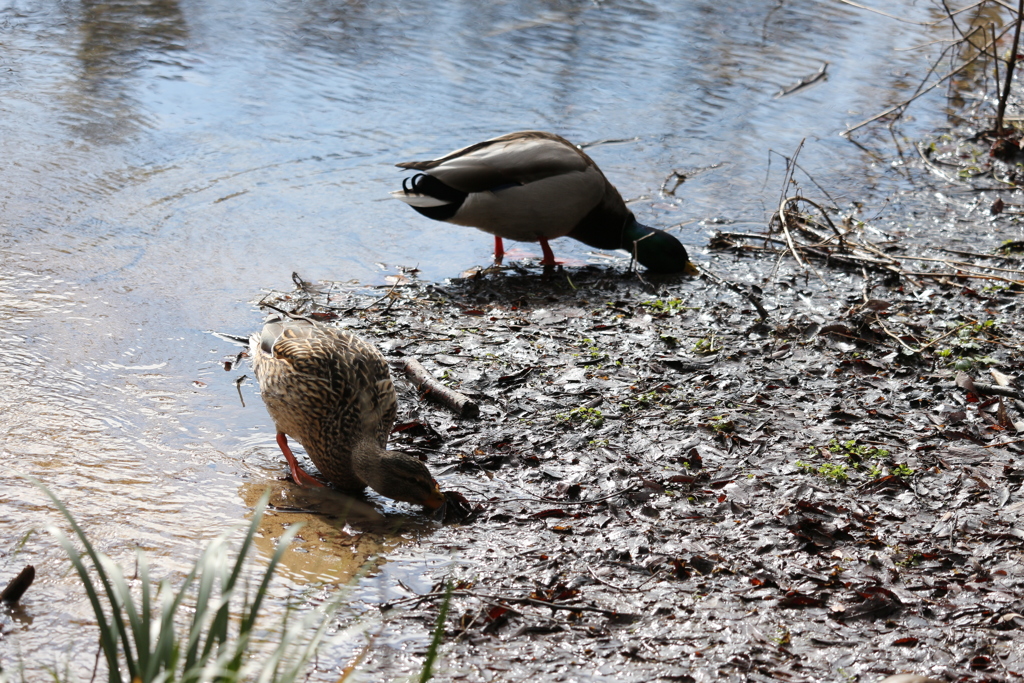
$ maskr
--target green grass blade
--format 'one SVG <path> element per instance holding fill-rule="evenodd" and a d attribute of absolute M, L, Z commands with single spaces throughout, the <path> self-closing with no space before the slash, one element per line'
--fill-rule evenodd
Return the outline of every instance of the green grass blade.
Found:
<path fill-rule="evenodd" d="M 235 586 L 245 564 L 245 560 L 257 534 L 259 524 L 262 519 L 270 493 L 269 489 L 263 493 L 254 510 L 253 518 L 244 537 L 231 572 L 226 581 L 222 581 L 221 588 L 221 594 L 226 597 L 215 614 L 203 652 L 203 659 L 209 657 L 214 644 L 226 642 L 228 635 L 228 627 L 230 619 L 230 596 L 234 594 Z"/>
<path fill-rule="evenodd" d="M 263 599 L 269 590 L 269 586 L 277 567 L 291 543 L 292 539 L 299 531 L 303 525 L 299 523 L 292 526 L 279 538 L 275 551 L 263 574 L 260 584 L 255 593 L 255 597 L 251 605 L 243 612 L 244 616 L 240 625 L 240 634 L 248 636 L 254 628 Z M 233 662 L 234 670 L 239 670 L 242 662 L 240 656 L 237 661 Z M 262 498 L 257 509 L 262 513 L 264 502 Z M 255 533 L 255 526 L 250 528 L 250 534 Z"/>
<path fill-rule="evenodd" d="M 194 614 L 189 630 L 189 638 L 184 667 L 186 671 L 195 668 L 201 660 L 205 660 L 209 654 L 208 648 L 204 646 L 203 657 L 199 656 L 199 646 L 202 638 L 204 621 L 209 607 L 216 575 L 216 556 L 222 548 L 221 538 L 217 538 L 202 554 L 193 571 L 193 575 L 198 575 L 199 586 L 195 601 Z M 211 638 L 208 634 L 206 646 L 209 646 Z M 178 592 L 180 597 L 184 592 Z"/>
<path fill-rule="evenodd" d="M 150 652 L 152 629 L 151 601 L 151 589 L 148 571 L 148 563 L 144 552 L 137 550 L 136 557 L 139 577 L 141 585 L 140 590 L 140 604 L 141 610 L 139 615 L 141 623 L 140 627 L 135 633 L 135 641 L 138 651 L 146 654 L 146 662 L 140 661 L 140 670 L 148 673 L 152 668 L 155 661 L 154 653 Z M 148 681 L 153 675 L 145 675 L 142 679 Z"/>
<path fill-rule="evenodd" d="M 274 553 L 264 573 L 263 578 L 256 592 L 254 600 L 247 619 L 243 623 L 242 630 L 247 631 L 252 629 L 256 619 L 258 611 L 268 590 L 270 582 L 280 562 L 295 536 L 302 529 L 303 523 L 298 523 L 291 526 L 279 539 Z"/>
<path fill-rule="evenodd" d="M 177 633 L 174 618 L 180 604 L 182 592 L 177 595 L 173 595 L 169 584 L 165 581 L 161 583 L 157 597 L 160 602 L 159 612 L 160 622 L 152 657 L 146 680 L 155 680 L 160 670 L 168 672 L 175 670 L 179 653 Z M 186 579 L 186 587 L 191 584 L 190 580 Z"/>
<path fill-rule="evenodd" d="M 444 635 L 444 627 L 452 596 L 453 584 L 450 578 L 447 584 L 445 596 L 441 604 L 431 643 L 426 656 L 420 678 L 420 683 L 426 683 L 433 677 L 433 667 L 436 660 L 438 651 Z"/>
<path fill-rule="evenodd" d="M 100 601 L 98 591 L 77 549 L 64 533 L 55 527 L 51 527 L 49 531 L 56 537 L 59 543 L 68 555 L 70 560 L 83 584 L 97 620 L 100 633 L 101 648 L 108 665 L 108 680 L 112 683 L 121 683 L 118 660 L 118 647 L 116 629 L 107 620 Z"/>
<path fill-rule="evenodd" d="M 137 678 L 137 669 L 124 621 L 116 602 L 113 589 L 100 561 L 99 555 L 65 505 L 44 485 L 37 478 L 29 476 L 28 480 L 43 491 L 54 503 L 70 525 L 91 559 L 111 606 L 111 621 L 116 629 L 122 643 L 124 660 L 131 680 Z M 84 566 L 79 555 L 79 574 L 86 586 L 91 586 L 93 582 L 86 571 L 83 575 Z M 109 674 L 110 681 L 120 681 L 120 670 L 113 667 Z M 92 604 L 98 620 L 102 613 L 98 599 Z M 113 646 L 108 656 L 116 657 L 117 647 Z M 65 549 L 71 545 L 69 540 Z"/>
<path fill-rule="evenodd" d="M 54 503 L 75 532 L 71 536 L 56 528 L 50 529 L 67 554 L 84 588 L 97 620 L 110 683 L 122 683 L 126 669 L 134 683 L 235 683 L 242 680 L 266 683 L 298 683 L 333 622 L 329 616 L 345 597 L 340 596 L 294 623 L 294 606 L 288 602 L 279 631 L 272 631 L 277 642 L 264 644 L 265 630 L 256 623 L 275 574 L 301 525 L 294 525 L 282 534 L 254 592 L 249 590 L 245 560 L 253 547 L 269 494 L 260 499 L 237 554 L 230 552 L 227 532 L 210 543 L 176 591 L 166 580 L 155 586 L 145 553 L 137 552 L 139 585 L 137 596 L 120 566 L 94 548 L 66 507 L 38 481 L 32 480 Z M 187 631 L 181 632 L 186 601 L 194 612 L 187 619 Z M 0 683 L 10 674 L 0 669 Z M 67 680 L 53 672 L 54 681 Z M 435 654 L 440 635 L 435 634 Z"/>
<path fill-rule="evenodd" d="M 148 657 L 148 651 L 140 647 L 139 639 L 140 633 L 149 626 L 140 618 L 133 599 L 131 591 L 119 566 L 106 556 L 99 556 L 102 562 L 110 580 L 114 593 L 113 597 L 122 611 L 127 615 L 131 634 L 134 644 L 134 652 L 139 669 L 143 668 Z"/>

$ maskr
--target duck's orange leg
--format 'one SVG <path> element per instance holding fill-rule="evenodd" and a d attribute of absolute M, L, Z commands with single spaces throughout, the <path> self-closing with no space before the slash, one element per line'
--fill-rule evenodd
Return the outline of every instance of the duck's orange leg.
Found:
<path fill-rule="evenodd" d="M 540 263 L 544 266 L 552 266 L 557 265 L 553 252 L 550 247 L 548 241 L 545 237 L 538 237 L 544 256 Z"/>
<path fill-rule="evenodd" d="M 286 434 L 282 432 L 277 432 L 277 442 L 283 453 L 288 463 L 291 475 L 296 484 L 301 486 L 320 487 L 325 485 L 303 470 L 299 465 L 287 442 L 287 438 Z"/>
<path fill-rule="evenodd" d="M 501 265 L 502 263 L 504 253 L 503 242 L 502 238 L 499 236 L 495 236 L 494 259 L 494 265 Z"/>

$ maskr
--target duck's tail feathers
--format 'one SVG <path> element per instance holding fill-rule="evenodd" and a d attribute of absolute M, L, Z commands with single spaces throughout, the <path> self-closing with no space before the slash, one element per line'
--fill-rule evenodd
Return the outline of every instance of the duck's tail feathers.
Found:
<path fill-rule="evenodd" d="M 430 208 L 448 205 L 450 202 L 426 195 L 409 193 L 404 190 L 397 190 L 390 193 L 393 197 L 402 201 L 415 208 Z"/>
<path fill-rule="evenodd" d="M 424 216 L 436 220 L 445 221 L 450 219 L 458 212 L 469 193 L 451 187 L 435 177 L 424 173 L 419 173 L 409 178 L 404 179 L 402 190 L 390 193 L 395 197 L 407 203 Z"/>

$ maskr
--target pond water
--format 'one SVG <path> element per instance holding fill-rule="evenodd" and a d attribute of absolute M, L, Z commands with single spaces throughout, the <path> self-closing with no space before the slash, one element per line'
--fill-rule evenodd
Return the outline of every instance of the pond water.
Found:
<path fill-rule="evenodd" d="M 481 2 L 200 0 L 6 1 L 0 3 L 0 446 L 7 474 L 0 483 L 0 584 L 32 562 L 40 576 L 20 609 L 0 616 L 0 663 L 37 673 L 68 658 L 88 674 L 95 642 L 89 606 L 55 541 L 37 532 L 14 554 L 24 535 L 59 520 L 43 495 L 18 475 L 36 475 L 66 502 L 101 549 L 129 566 L 137 546 L 151 552 L 151 564 L 169 575 L 188 568 L 204 542 L 247 518 L 260 491 L 286 472 L 268 417 L 251 382 L 241 386 L 245 408 L 222 361 L 237 352 L 207 331 L 249 333 L 262 318 L 252 303 L 267 288 L 288 288 L 293 270 L 306 279 L 380 283 L 399 266 L 417 266 L 423 278 L 444 279 L 490 259 L 491 239 L 475 230 L 428 221 L 387 196 L 403 178 L 394 162 L 435 156 L 467 143 L 518 129 L 552 130 L 580 143 L 608 142 L 587 149 L 646 224 L 673 226 L 698 263 L 715 222 L 760 229 L 778 199 L 781 159 L 806 138 L 799 162 L 841 204 L 884 196 L 900 189 L 888 166 L 837 133 L 907 96 L 936 48 L 905 50 L 949 36 L 923 23 L 943 18 L 932 2 L 884 2 L 884 10 L 919 23 L 900 22 L 835 2 L 553 0 Z M 430 525 L 413 526 L 378 545 L 336 532 L 319 553 L 292 554 L 281 577 L 286 589 L 348 580 L 357 564 L 332 558 L 392 550 L 382 568 L 362 580 L 366 590 L 388 592 L 396 574 L 415 589 L 424 562 L 444 560 L 430 545 Z M 829 78 L 790 96 L 775 99 L 775 93 L 818 71 L 827 60 Z M 658 190 L 671 172 L 711 168 L 667 195 Z M 581 261 L 592 258 L 587 247 L 561 239 L 555 253 Z M 915 110 L 924 129 L 942 124 L 927 103 Z M 861 139 L 880 147 L 886 138 L 873 131 Z"/>

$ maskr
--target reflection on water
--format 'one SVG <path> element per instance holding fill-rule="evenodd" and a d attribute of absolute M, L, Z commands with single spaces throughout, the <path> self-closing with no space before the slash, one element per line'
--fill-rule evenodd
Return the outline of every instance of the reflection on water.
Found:
<path fill-rule="evenodd" d="M 66 18 L 77 30 L 79 38 L 75 54 L 81 69 L 67 100 L 71 136 L 88 143 L 105 144 L 121 142 L 137 132 L 140 125 L 144 125 L 146 116 L 133 92 L 133 76 L 150 63 L 168 59 L 173 53 L 184 49 L 188 34 L 183 15 L 176 0 L 152 0 L 145 2 L 130 0 L 85 0 Z"/>
<path fill-rule="evenodd" d="M 369 571 L 359 588 L 367 599 L 429 588 L 419 576 L 425 566 L 451 561 L 429 544 L 436 527 L 413 514 L 405 519 L 373 498 L 372 507 L 310 498 L 275 480 L 285 472 L 270 421 L 250 382 L 242 384 L 248 407 L 241 407 L 233 381 L 249 368 L 222 369 L 235 352 L 205 332 L 248 333 L 259 321 L 249 303 L 265 288 L 286 286 L 293 270 L 306 278 L 377 283 L 398 264 L 420 267 L 423 278 L 441 279 L 491 259 L 489 239 L 472 229 L 426 221 L 387 197 L 402 178 L 395 161 L 426 157 L 514 129 L 547 128 L 579 142 L 620 139 L 588 150 L 646 223 L 673 227 L 699 262 L 708 218 L 762 226 L 776 189 L 767 183 L 769 150 L 788 154 L 806 137 L 800 164 L 844 204 L 893 191 L 887 169 L 835 134 L 907 95 L 901 88 L 923 70 L 921 53 L 892 51 L 947 37 L 926 26 L 894 22 L 838 3 L 757 1 L 511 0 L 500 2 L 277 0 L 128 0 L 33 3 L 16 0 L 0 6 L 0 380 L 0 455 L 10 470 L 36 475 L 60 495 L 103 551 L 130 567 L 137 547 L 150 551 L 153 569 L 171 578 L 187 570 L 206 541 L 244 520 L 258 494 L 270 485 L 278 505 L 261 529 L 260 550 L 266 558 L 285 524 L 308 523 L 286 560 L 272 606 L 282 610 L 288 591 L 321 581 L 336 585 Z M 15 555 L 15 539 L 57 520 L 41 493 L 14 475 L 0 482 L 0 522 L 9 542 L 0 549 L 0 583 L 31 561 L 41 573 L 19 612 L 0 618 L 0 661 L 42 671 L 72 652 L 92 652 L 91 610 L 53 539 L 38 533 Z M 772 95 L 813 72 L 830 60 L 829 79 L 788 98 Z M 718 170 L 692 177 L 672 196 L 657 191 L 670 172 L 718 165 Z M 924 23 L 939 11 L 907 0 L 887 5 L 887 11 Z M 586 246 L 571 242 L 555 246 L 567 259 L 595 259 Z M 87 678 L 91 664 L 74 660 L 72 669 Z"/>
<path fill-rule="evenodd" d="M 301 489 L 291 484 L 273 480 L 248 481 L 239 489 L 239 497 L 251 509 L 269 487 L 271 493 L 266 514 L 261 522 L 255 545 L 268 558 L 276 549 L 276 540 L 291 526 L 301 522 L 304 526 L 282 559 L 280 570 L 299 581 L 344 584 L 380 565 L 388 553 L 414 539 L 414 533 L 428 531 L 431 525 L 418 517 L 384 515 L 367 502 L 330 489 Z"/>

